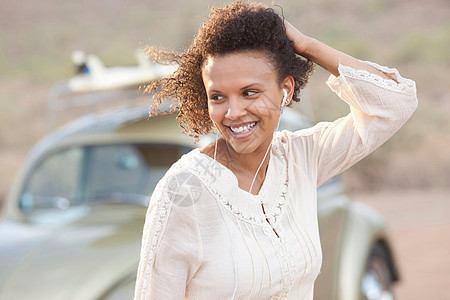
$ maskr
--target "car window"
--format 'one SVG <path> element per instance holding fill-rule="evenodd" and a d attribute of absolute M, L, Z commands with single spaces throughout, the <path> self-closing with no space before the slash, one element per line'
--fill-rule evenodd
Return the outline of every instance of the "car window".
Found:
<path fill-rule="evenodd" d="M 77 147 L 72 147 L 67 149 L 54 153 L 39 163 L 28 178 L 25 188 L 21 196 L 20 203 L 22 210 L 27 211 L 37 207 L 54 207 L 63 209 L 70 206 L 70 201 L 80 201 L 80 190 L 78 189 L 81 177 L 82 162 L 84 149 Z"/>
<path fill-rule="evenodd" d="M 183 153 L 183 149 L 177 146 L 159 145 L 112 145 L 108 146 L 103 146 L 91 147 L 87 152 L 89 164 L 87 175 L 86 192 L 86 198 L 91 200 L 100 199 L 108 199 L 114 201 L 122 201 L 141 202 L 146 200 L 151 194 L 156 185 L 168 169 Z"/>
<path fill-rule="evenodd" d="M 189 148 L 172 145 L 137 144 L 116 144 L 112 145 L 97 145 L 66 149 L 53 154 L 47 157 L 32 170 L 21 196 L 20 205 L 23 211 L 29 211 L 40 208 L 53 208 L 64 209 L 77 204 L 92 201 L 108 201 L 146 204 L 152 192 L 156 185 L 171 165 L 178 160 L 181 155 L 189 151 Z"/>

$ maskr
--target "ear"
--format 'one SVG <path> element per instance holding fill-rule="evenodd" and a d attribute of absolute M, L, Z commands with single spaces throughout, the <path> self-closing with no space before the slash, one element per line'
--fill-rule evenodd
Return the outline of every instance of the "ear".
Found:
<path fill-rule="evenodd" d="M 287 76 L 283 81 L 281 85 L 281 88 L 286 90 L 287 92 L 287 102 L 286 106 L 291 103 L 293 95 L 294 90 L 295 82 L 292 76 Z"/>

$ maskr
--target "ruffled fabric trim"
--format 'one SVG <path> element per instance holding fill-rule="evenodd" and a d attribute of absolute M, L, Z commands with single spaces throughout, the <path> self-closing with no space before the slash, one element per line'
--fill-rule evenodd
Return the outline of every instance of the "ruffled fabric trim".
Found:
<path fill-rule="evenodd" d="M 365 63 L 379 70 L 384 73 L 393 78 L 394 79 L 386 79 L 376 74 L 371 73 L 365 70 L 361 70 L 355 69 L 351 67 L 339 64 L 338 69 L 340 76 L 366 81 L 371 83 L 381 88 L 395 92 L 404 94 L 409 95 L 414 95 L 416 92 L 416 86 L 414 81 L 409 79 L 403 78 L 399 73 L 397 69 L 385 67 L 372 62 L 366 61 L 362 61 Z M 330 86 L 332 81 L 337 78 L 332 74 L 326 83 Z"/>

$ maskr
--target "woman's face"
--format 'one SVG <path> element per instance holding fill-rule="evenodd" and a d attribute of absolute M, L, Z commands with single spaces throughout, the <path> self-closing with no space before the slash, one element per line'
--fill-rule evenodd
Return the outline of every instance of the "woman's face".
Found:
<path fill-rule="evenodd" d="M 209 116 L 222 136 L 237 153 L 251 153 L 255 151 L 265 152 L 271 141 L 279 119 L 281 105 L 283 97 L 283 88 L 287 90 L 288 96 L 291 100 L 294 83 L 292 77 L 287 77 L 280 86 L 275 70 L 264 52 L 256 51 L 245 51 L 218 56 L 210 57 L 201 71 L 208 99 Z"/>

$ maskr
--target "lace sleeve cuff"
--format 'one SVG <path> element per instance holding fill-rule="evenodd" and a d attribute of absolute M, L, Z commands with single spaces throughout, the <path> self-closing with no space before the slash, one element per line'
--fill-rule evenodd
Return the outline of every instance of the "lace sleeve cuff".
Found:
<path fill-rule="evenodd" d="M 342 78 L 350 78 L 354 79 L 361 80 L 371 83 L 381 88 L 394 92 L 409 95 L 414 95 L 416 92 L 416 86 L 414 81 L 409 79 L 403 78 L 395 68 L 390 68 L 383 66 L 381 66 L 375 63 L 367 61 L 362 61 L 365 63 L 379 70 L 392 78 L 393 80 L 383 78 L 376 74 L 371 73 L 365 70 L 358 70 L 351 67 L 339 64 L 338 69 L 340 75 L 341 76 L 337 77 L 331 74 L 326 84 L 334 91 L 336 91 L 336 81 L 340 81 Z"/>

